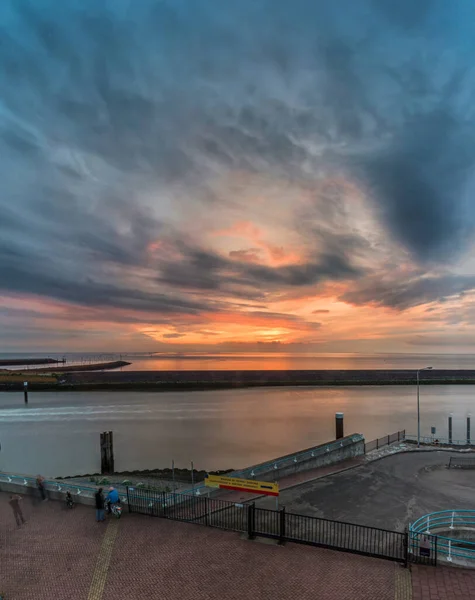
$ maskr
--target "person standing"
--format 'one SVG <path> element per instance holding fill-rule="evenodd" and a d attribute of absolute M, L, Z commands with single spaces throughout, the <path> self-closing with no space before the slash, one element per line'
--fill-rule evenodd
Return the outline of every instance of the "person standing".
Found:
<path fill-rule="evenodd" d="M 37 487 L 40 492 L 42 500 L 45 501 L 47 500 L 44 484 L 44 479 L 45 478 L 40 475 L 38 475 L 36 479 L 36 483 Z"/>
<path fill-rule="evenodd" d="M 96 520 L 97 522 L 101 522 L 105 520 L 104 503 L 105 503 L 103 493 L 103 489 L 99 488 L 95 495 L 96 515 Z"/>
<path fill-rule="evenodd" d="M 22 500 L 22 497 L 18 495 L 10 495 L 9 503 L 12 508 L 18 528 L 23 522 L 24 525 L 25 521 L 19 502 Z"/>

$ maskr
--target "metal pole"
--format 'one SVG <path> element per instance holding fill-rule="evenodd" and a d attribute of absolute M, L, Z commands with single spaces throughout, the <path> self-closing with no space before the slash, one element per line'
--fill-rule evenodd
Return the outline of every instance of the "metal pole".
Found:
<path fill-rule="evenodd" d="M 174 460 L 172 460 L 172 474 L 173 488 L 173 492 L 177 491 L 176 490 L 175 479 L 175 473 Z"/>
<path fill-rule="evenodd" d="M 194 470 L 193 461 L 191 461 L 191 472 L 192 486 L 192 490 L 194 496 Z"/>
<path fill-rule="evenodd" d="M 470 445 L 471 443 L 471 437 L 470 424 L 471 426 L 470 420 L 471 422 L 470 413 L 467 417 L 467 445 Z"/>
<path fill-rule="evenodd" d="M 449 444 L 452 444 L 452 414 L 451 412 L 448 418 L 448 440 Z"/>
<path fill-rule="evenodd" d="M 24 382 L 24 403 L 27 404 L 28 404 L 28 382 Z"/>
<path fill-rule="evenodd" d="M 419 449 L 420 445 L 420 388 L 420 370 L 417 370 L 417 446 Z"/>

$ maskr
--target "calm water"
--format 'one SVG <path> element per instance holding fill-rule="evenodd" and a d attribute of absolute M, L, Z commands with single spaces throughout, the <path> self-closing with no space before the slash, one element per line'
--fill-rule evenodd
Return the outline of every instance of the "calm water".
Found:
<path fill-rule="evenodd" d="M 413 369 L 430 365 L 434 368 L 461 369 L 475 369 L 475 355 L 467 354 L 358 354 L 344 353 L 322 354 L 291 354 L 274 352 L 248 354 L 222 354 L 207 355 L 198 353 L 181 356 L 169 355 L 121 354 L 73 353 L 62 354 L 48 353 L 15 353 L 0 354 L 0 359 L 19 358 L 45 358 L 66 359 L 68 366 L 80 365 L 118 360 L 123 360 L 132 363 L 120 370 L 288 370 L 311 369 Z M 21 367 L 5 367 L 16 370 Z M 26 366 L 25 369 L 34 368 Z"/>
<path fill-rule="evenodd" d="M 116 465 L 119 470 L 170 466 L 173 458 L 177 466 L 189 466 L 192 459 L 196 468 L 210 469 L 242 467 L 333 439 L 335 411 L 345 412 L 345 433 L 361 432 L 370 440 L 401 429 L 416 432 L 416 397 L 414 387 L 360 387 L 356 388 L 278 388 L 199 392 L 158 393 L 154 392 L 31 392 L 29 406 L 23 406 L 23 393 L 0 393 L 0 469 L 16 472 L 37 473 L 53 476 L 99 471 L 99 432 L 112 429 L 115 436 Z M 431 386 L 421 388 L 422 434 L 429 434 L 431 426 L 436 426 L 438 437 L 446 437 L 448 412 L 454 412 L 454 439 L 464 438 L 466 413 L 475 411 L 475 386 Z"/>

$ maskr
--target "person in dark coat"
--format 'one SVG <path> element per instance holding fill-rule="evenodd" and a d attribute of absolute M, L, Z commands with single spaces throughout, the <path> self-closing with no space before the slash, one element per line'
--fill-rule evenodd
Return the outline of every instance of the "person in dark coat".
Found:
<path fill-rule="evenodd" d="M 22 497 L 18 495 L 11 495 L 9 501 L 10 507 L 11 505 L 16 521 L 18 527 L 23 523 L 24 525 L 25 521 L 19 502 L 22 500 Z"/>
<path fill-rule="evenodd" d="M 104 508 L 105 502 L 103 494 L 103 489 L 99 488 L 95 495 L 96 515 L 96 520 L 97 522 L 101 522 L 105 520 L 105 513 Z"/>

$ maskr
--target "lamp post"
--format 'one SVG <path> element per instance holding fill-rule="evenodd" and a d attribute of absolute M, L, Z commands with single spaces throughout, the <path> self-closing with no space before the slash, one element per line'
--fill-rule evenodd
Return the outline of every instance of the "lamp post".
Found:
<path fill-rule="evenodd" d="M 417 376 L 417 447 L 420 448 L 420 372 L 428 370 L 432 370 L 432 366 L 429 366 L 416 370 Z"/>

